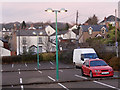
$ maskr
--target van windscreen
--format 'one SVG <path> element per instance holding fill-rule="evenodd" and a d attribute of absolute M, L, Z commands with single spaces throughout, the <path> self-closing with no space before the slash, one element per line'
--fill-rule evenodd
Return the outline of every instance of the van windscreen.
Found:
<path fill-rule="evenodd" d="M 97 54 L 95 53 L 85 53 L 87 54 L 82 54 L 82 57 L 91 59 L 95 59 L 98 58 Z"/>

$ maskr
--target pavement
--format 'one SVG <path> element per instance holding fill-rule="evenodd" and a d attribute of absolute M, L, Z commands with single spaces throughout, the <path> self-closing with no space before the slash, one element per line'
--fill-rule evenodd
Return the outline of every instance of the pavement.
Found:
<path fill-rule="evenodd" d="M 81 69 L 77 69 L 71 64 L 66 64 L 59 62 L 59 79 L 57 82 L 56 77 L 56 63 L 52 61 L 48 61 L 50 62 L 40 62 L 39 67 L 39 69 L 37 69 L 37 63 L 31 63 L 13 64 L 3 64 L 2 67 L 2 71 L 1 69 L 2 75 L 2 90 L 9 90 L 9 89 L 13 90 L 15 89 L 22 90 L 26 89 L 24 90 L 30 89 L 28 90 L 35 89 L 41 89 L 45 88 L 54 89 L 63 89 L 70 90 L 82 88 L 87 89 L 89 88 L 94 89 L 98 88 L 101 89 L 105 88 L 106 89 L 113 89 L 120 90 L 120 72 L 114 72 L 114 76 L 112 77 L 103 77 L 91 78 L 87 76 L 81 76 Z"/>

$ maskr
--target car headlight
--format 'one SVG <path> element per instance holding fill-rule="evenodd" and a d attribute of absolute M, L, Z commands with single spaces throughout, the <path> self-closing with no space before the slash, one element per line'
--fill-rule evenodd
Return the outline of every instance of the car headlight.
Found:
<path fill-rule="evenodd" d="M 95 70 L 95 72 L 100 72 L 100 70 Z"/>

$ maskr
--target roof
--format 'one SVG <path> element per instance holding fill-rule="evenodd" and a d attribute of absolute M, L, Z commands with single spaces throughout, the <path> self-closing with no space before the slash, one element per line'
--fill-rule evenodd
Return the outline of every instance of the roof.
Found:
<path fill-rule="evenodd" d="M 1 36 L 0 39 L 2 42 L 6 42 L 7 43 L 9 41 L 3 38 Z"/>
<path fill-rule="evenodd" d="M 77 29 L 73 29 L 75 30 L 71 30 L 77 35 L 79 35 L 79 30 Z"/>
<path fill-rule="evenodd" d="M 91 27 L 95 33 L 95 31 L 101 31 L 102 28 L 105 27 L 107 32 L 108 32 L 108 27 L 107 29 L 106 25 L 81 25 L 83 32 L 88 32 L 88 29 Z"/>
<path fill-rule="evenodd" d="M 115 21 L 115 16 L 111 15 L 107 17 L 106 20 L 107 21 L 111 21 L 109 22 Z M 117 18 L 117 21 L 120 21 L 120 18 Z M 105 22 L 105 20 L 104 20 L 99 23 L 101 23 Z"/>
<path fill-rule="evenodd" d="M 58 35 L 65 34 L 69 31 L 67 30 L 62 30 L 64 31 L 60 31 L 59 30 Z M 52 34 L 52 36 L 56 35 L 56 32 Z"/>
<path fill-rule="evenodd" d="M 47 34 L 45 30 L 18 30 L 16 35 L 19 36 L 36 36 L 32 33 L 34 32 L 38 33 L 42 32 L 42 36 L 47 36 Z"/>

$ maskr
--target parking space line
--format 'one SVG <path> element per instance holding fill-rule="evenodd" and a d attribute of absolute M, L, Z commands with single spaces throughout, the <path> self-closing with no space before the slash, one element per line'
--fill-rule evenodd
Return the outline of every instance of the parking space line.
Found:
<path fill-rule="evenodd" d="M 70 90 L 62 84 L 60 83 L 57 84 L 59 85 L 65 89 L 68 90 Z"/>
<path fill-rule="evenodd" d="M 53 81 L 54 81 L 56 80 L 49 76 L 47 77 Z"/>
<path fill-rule="evenodd" d="M 37 68 L 34 69 L 37 70 Z"/>
<path fill-rule="evenodd" d="M 76 74 L 75 75 L 75 76 L 80 78 L 87 79 L 86 77 L 80 76 Z"/>
<path fill-rule="evenodd" d="M 39 73 L 41 73 L 43 72 L 38 70 Z"/>
<path fill-rule="evenodd" d="M 92 81 L 95 83 L 100 84 L 104 86 L 106 86 L 111 88 L 118 89 L 115 87 L 107 84 L 100 82 L 96 81 Z"/>
<path fill-rule="evenodd" d="M 63 72 L 63 70 L 58 70 L 61 72 Z"/>
<path fill-rule="evenodd" d="M 27 66 L 27 64 L 25 63 L 26 68 Z"/>
<path fill-rule="evenodd" d="M 21 74 L 20 69 L 18 69 L 19 73 L 20 74 Z"/>
<path fill-rule="evenodd" d="M 3 70 L 0 71 L 3 72 Z"/>
<path fill-rule="evenodd" d="M 23 85 L 21 85 L 21 90 L 24 90 Z M 20 78 L 20 84 L 22 84 L 22 78 Z"/>
<path fill-rule="evenodd" d="M 54 67 L 49 67 L 52 69 L 54 69 Z"/>
<path fill-rule="evenodd" d="M 13 85 L 10 86 L 13 88 Z"/>
<path fill-rule="evenodd" d="M 40 62 L 39 65 L 40 66 L 41 66 Z"/>
<path fill-rule="evenodd" d="M 50 64 L 53 65 L 54 65 L 54 63 L 50 61 Z"/>
<path fill-rule="evenodd" d="M 12 64 L 12 69 L 14 66 L 14 64 Z"/>

